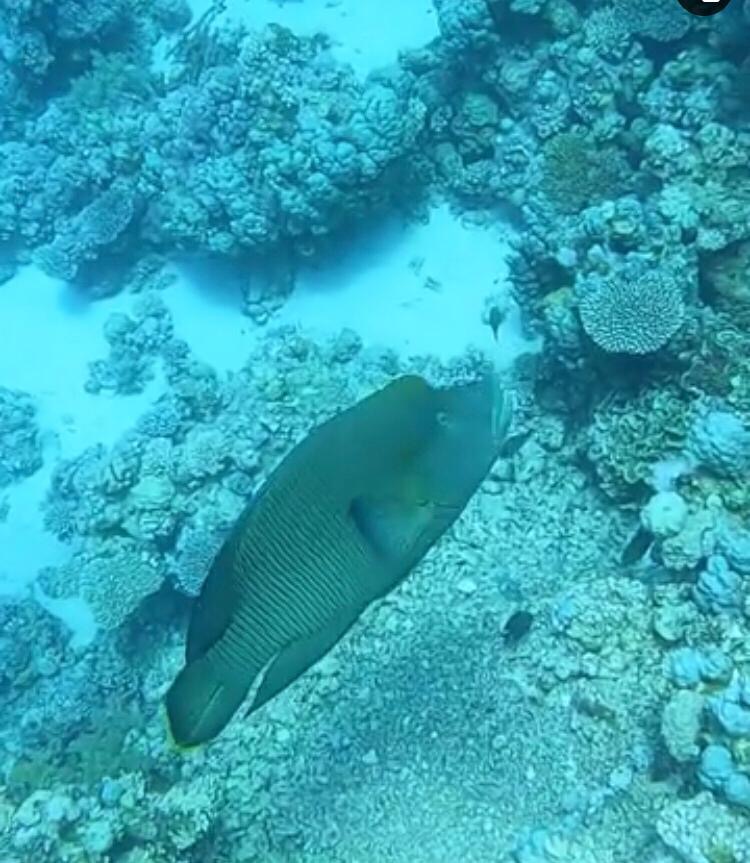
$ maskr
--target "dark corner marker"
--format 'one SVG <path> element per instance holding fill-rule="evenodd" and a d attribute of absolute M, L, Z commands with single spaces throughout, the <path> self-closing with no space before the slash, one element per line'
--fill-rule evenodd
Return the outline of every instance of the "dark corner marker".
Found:
<path fill-rule="evenodd" d="M 722 11 L 729 5 L 730 0 L 678 0 L 683 9 L 692 14 L 699 16 L 710 16 Z"/>

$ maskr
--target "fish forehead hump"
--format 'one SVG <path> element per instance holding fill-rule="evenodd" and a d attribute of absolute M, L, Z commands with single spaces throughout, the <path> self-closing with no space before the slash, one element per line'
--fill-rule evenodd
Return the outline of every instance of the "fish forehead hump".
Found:
<path fill-rule="evenodd" d="M 435 432 L 416 457 L 413 469 L 419 475 L 425 494 L 436 504 L 463 508 L 494 462 L 510 421 L 510 407 L 493 376 L 472 382 L 445 388 L 439 391 L 439 407 Z"/>
<path fill-rule="evenodd" d="M 344 481 L 353 493 L 368 485 L 373 477 L 384 471 L 393 470 L 427 445 L 436 430 L 439 404 L 438 392 L 419 376 L 407 375 L 398 378 L 313 429 L 280 463 L 277 477 L 270 477 L 268 481 L 285 483 L 300 474 L 315 474 L 325 482 L 336 485 L 338 480 Z"/>
<path fill-rule="evenodd" d="M 401 440 L 415 443 L 424 443 L 426 437 L 433 431 L 440 402 L 438 392 L 421 377 L 414 375 L 404 375 L 392 381 L 384 387 L 361 400 L 331 420 L 349 426 L 349 431 L 355 432 L 368 442 L 381 435 L 384 442 Z"/>

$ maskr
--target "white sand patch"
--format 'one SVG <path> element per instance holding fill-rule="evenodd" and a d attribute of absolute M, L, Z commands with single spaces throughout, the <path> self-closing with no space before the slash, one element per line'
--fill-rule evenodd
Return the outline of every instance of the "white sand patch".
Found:
<path fill-rule="evenodd" d="M 363 78 L 373 70 L 394 63 L 400 50 L 423 47 L 439 35 L 436 12 L 431 0 L 325 0 L 226 0 L 226 11 L 217 18 L 217 23 L 223 21 L 242 21 L 249 29 L 258 29 L 269 23 L 280 24 L 302 37 L 323 33 L 332 40 L 334 58 L 352 66 L 357 74 Z M 189 0 L 195 21 L 213 5 L 212 0 Z"/>
<path fill-rule="evenodd" d="M 46 466 L 19 484 L 3 490 L 3 495 L 11 502 L 7 519 L 0 523 L 0 545 L 2 552 L 0 563 L 0 595 L 22 595 L 36 577 L 40 568 L 65 562 L 69 556 L 71 550 L 43 528 L 39 504 L 44 499 L 49 483 L 50 468 Z"/>
<path fill-rule="evenodd" d="M 125 295 L 91 303 L 64 283 L 47 276 L 32 265 L 21 270 L 14 279 L 0 286 L 0 318 L 4 324 L 4 338 L 0 346 L 0 384 L 29 393 L 36 401 L 38 421 L 44 442 L 44 466 L 31 477 L 0 492 L 10 500 L 9 518 L 0 523 L 0 593 L 22 593 L 36 576 L 40 568 L 65 562 L 71 550 L 44 530 L 39 506 L 46 493 L 54 466 L 60 459 L 74 456 L 90 445 L 100 443 L 110 446 L 126 431 L 164 386 L 157 378 L 143 394 L 126 398 L 89 394 L 82 388 L 87 376 L 87 362 L 107 356 L 109 347 L 102 334 L 103 321 L 114 311 L 129 312 L 133 297 Z"/>
<path fill-rule="evenodd" d="M 521 352 L 534 348 L 519 336 L 517 315 L 508 315 L 497 345 L 481 316 L 486 296 L 507 291 L 506 242 L 509 229 L 499 223 L 487 228 L 466 225 L 445 207 L 434 210 L 428 223 L 404 225 L 394 218 L 359 234 L 335 260 L 301 269 L 293 294 L 269 324 L 292 324 L 314 338 L 327 338 L 348 327 L 358 332 L 365 346 L 392 348 L 402 355 L 433 354 L 445 360 L 461 354 L 473 344 L 506 365 Z M 0 344 L 0 384 L 30 393 L 37 402 L 40 427 L 45 441 L 45 466 L 31 477 L 4 491 L 10 502 L 9 518 L 0 524 L 0 594 L 19 594 L 28 590 L 40 568 L 65 562 L 71 550 L 44 530 L 40 508 L 55 464 L 96 443 L 112 446 L 164 388 L 160 375 L 141 395 L 122 397 L 89 394 L 83 389 L 88 363 L 109 353 L 101 328 L 108 315 L 115 311 L 130 312 L 134 297 L 127 294 L 91 303 L 64 284 L 29 266 L 0 288 L 0 317 L 6 324 L 5 340 Z M 176 265 L 178 280 L 161 294 L 173 315 L 176 334 L 187 341 L 198 356 L 222 373 L 240 368 L 264 331 L 241 313 L 240 290 L 219 267 Z M 90 617 L 81 603 L 49 605 L 71 627 L 80 643 L 90 636 Z"/>
<path fill-rule="evenodd" d="M 239 370 L 257 344 L 260 329 L 250 318 L 242 314 L 242 294 L 236 271 L 218 264 L 208 266 L 189 261 L 174 263 L 171 268 L 177 279 L 163 292 L 162 297 L 172 316 L 176 336 L 188 343 L 197 358 L 211 365 L 220 373 Z"/>
<path fill-rule="evenodd" d="M 0 348 L 0 384 L 30 393 L 37 402 L 39 423 L 44 433 L 54 432 L 60 457 L 67 458 L 94 443 L 113 444 L 152 399 L 161 386 L 156 380 L 141 394 L 124 398 L 103 394 L 91 395 L 83 389 L 88 373 L 88 363 L 109 355 L 109 346 L 103 335 L 103 325 L 108 316 L 115 312 L 130 313 L 134 296 L 125 294 L 99 301 L 90 301 L 80 292 L 61 281 L 48 276 L 35 267 L 24 267 L 11 281 L 0 286 L 0 308 L 7 330 Z"/>
<path fill-rule="evenodd" d="M 496 224 L 487 228 L 467 225 L 444 205 L 433 210 L 427 224 L 403 224 L 393 219 L 356 240 L 336 261 L 301 271 L 295 291 L 272 322 L 296 325 L 316 336 L 330 336 L 345 326 L 357 331 L 366 347 L 379 346 L 394 349 L 403 355 L 432 354 L 445 360 L 462 354 L 469 345 L 491 352 L 495 351 L 491 330 L 482 320 L 484 301 L 491 294 L 507 291 L 507 227 Z"/>
<path fill-rule="evenodd" d="M 427 224 L 406 224 L 395 218 L 363 231 L 346 246 L 318 265 L 303 267 L 297 277 L 295 289 L 284 305 L 269 321 L 269 326 L 290 325 L 316 340 L 331 338 L 347 328 L 357 332 L 365 347 L 392 349 L 404 357 L 431 354 L 445 361 L 463 354 L 470 345 L 483 351 L 505 369 L 520 354 L 537 348 L 522 338 L 517 311 L 510 311 L 495 341 L 489 326 L 481 319 L 486 297 L 508 295 L 507 263 L 509 227 L 497 222 L 486 228 L 467 224 L 444 206 L 433 209 Z M 241 297 L 236 274 L 217 272 L 188 262 L 176 266 L 177 280 L 163 295 L 173 317 L 176 333 L 190 344 L 197 356 L 222 372 L 241 368 L 263 330 L 240 313 Z"/>

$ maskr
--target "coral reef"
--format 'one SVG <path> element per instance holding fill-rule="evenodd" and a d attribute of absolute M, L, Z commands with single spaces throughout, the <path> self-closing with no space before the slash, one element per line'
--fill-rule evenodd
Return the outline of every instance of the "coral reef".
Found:
<path fill-rule="evenodd" d="M 39 249 L 36 256 L 37 261 L 46 272 L 53 276 L 70 281 L 74 280 L 82 264 L 88 260 L 94 260 L 103 254 L 112 254 L 114 247 L 135 217 L 137 208 L 137 196 L 130 183 L 116 179 L 106 190 L 72 218 L 63 230 L 59 231 L 51 243 Z"/>
<path fill-rule="evenodd" d="M 684 449 L 690 425 L 691 407 L 677 388 L 658 385 L 641 390 L 634 398 L 623 392 L 615 393 L 596 408 L 586 434 L 586 454 L 599 475 L 602 489 L 613 496 L 622 498 L 638 492 L 638 486 L 650 484 L 657 464 L 663 460 L 680 455 Z"/>
<path fill-rule="evenodd" d="M 12 74 L 17 86 L 23 86 L 25 78 L 29 77 L 37 83 L 44 81 L 55 70 L 59 75 L 60 69 L 56 64 L 64 57 L 73 68 L 81 59 L 70 56 L 77 50 L 86 51 L 90 55 L 96 45 L 103 45 L 134 20 L 130 0 L 116 0 L 112 2 L 68 0 L 55 5 L 49 0 L 26 0 L 22 2 L 3 0 L 0 10 L 0 42 L 3 78 Z"/>
<path fill-rule="evenodd" d="M 709 410 L 697 417 L 690 431 L 686 447 L 689 454 L 697 464 L 721 477 L 747 478 L 750 474 L 750 429 L 746 428 L 741 417 L 731 411 Z"/>
<path fill-rule="evenodd" d="M 266 249 L 283 242 L 302 253 L 311 253 L 322 238 L 348 220 L 366 214 L 392 199 L 398 183 L 405 182 L 405 162 L 423 125 L 425 110 L 419 99 L 410 94 L 410 78 L 403 74 L 361 84 L 348 72 L 316 61 L 325 46 L 318 40 L 305 40 L 277 27 L 243 37 L 230 46 L 238 60 L 204 68 L 197 82 L 174 87 L 160 102 L 148 130 L 147 147 L 163 164 L 159 174 L 152 171 L 148 179 L 154 183 L 143 232 L 148 239 L 172 248 L 203 249 L 223 254 Z"/>
<path fill-rule="evenodd" d="M 38 582 L 47 595 L 53 599 L 80 598 L 86 602 L 98 627 L 112 629 L 120 626 L 137 607 L 144 598 L 157 591 L 163 582 L 164 572 L 157 558 L 150 556 L 135 542 L 119 538 L 87 544 L 63 566 L 42 571 Z"/>
<path fill-rule="evenodd" d="M 665 844 L 679 855 L 678 859 L 691 863 L 721 863 L 725 861 L 739 861 L 747 858 L 750 853 L 750 829 L 742 817 L 730 812 L 707 793 L 703 793 L 688 801 L 679 801 L 665 808 L 658 820 L 657 829 Z"/>
<path fill-rule="evenodd" d="M 538 745 L 537 763 L 564 766 L 554 753 L 559 733 L 536 734 L 540 722 L 565 733 L 558 700 L 568 696 L 558 681 L 542 718 L 534 718 L 540 703 L 535 686 L 511 675 L 496 655 L 502 622 L 520 597 L 496 567 L 534 523 L 541 501 L 559 500 L 562 510 L 572 491 L 589 502 L 560 525 L 559 542 L 570 543 L 563 567 L 572 576 L 591 564 L 590 534 L 609 535 L 610 522 L 600 517 L 579 470 L 558 464 L 559 436 L 549 430 L 533 454 L 513 456 L 529 479 L 519 484 L 495 478 L 460 529 L 458 544 L 446 544 L 406 591 L 363 623 L 364 630 L 290 692 L 289 703 L 274 706 L 270 723 L 236 724 L 200 769 L 167 753 L 155 706 L 182 649 L 176 638 L 141 660 L 138 674 L 146 701 L 135 716 L 120 715 L 132 728 L 123 740 L 113 720 L 111 736 L 90 738 L 99 714 L 77 720 L 71 727 L 72 753 L 91 752 L 90 761 L 47 751 L 49 740 L 33 748 L 53 771 L 40 771 L 23 758 L 15 762 L 11 853 L 23 860 L 41 854 L 64 856 L 84 847 L 91 860 L 104 859 L 113 847 L 157 848 L 164 859 L 237 852 L 232 832 L 218 826 L 218 800 L 232 800 L 233 819 L 258 823 L 258 830 L 243 831 L 245 855 L 267 859 L 275 853 L 352 857 L 354 845 L 381 859 L 390 840 L 388 821 L 372 835 L 363 836 L 358 825 L 377 823 L 377 795 L 357 796 L 344 810 L 330 797 L 325 805 L 331 816 L 319 823 L 320 795 L 338 784 L 339 766 L 347 765 L 364 785 L 392 794 L 391 738 L 403 740 L 403 756 L 422 766 L 413 773 L 411 798 L 393 800 L 388 809 L 412 806 L 416 788 L 436 836 L 442 823 L 433 793 L 456 794 L 440 783 L 445 757 L 475 777 L 465 791 L 478 824 L 488 811 L 509 806 L 497 778 L 509 750 L 518 753 L 516 785 L 524 783 L 522 751 Z M 61 506 L 77 517 L 67 527 L 83 546 L 69 566 L 43 576 L 42 585 L 51 596 L 82 594 L 91 604 L 103 630 L 90 650 L 91 657 L 101 654 L 115 634 L 139 631 L 149 614 L 142 601 L 166 576 L 178 589 L 194 593 L 209 559 L 215 534 L 231 523 L 244 498 L 226 492 L 246 473 L 253 487 L 291 442 L 311 424 L 394 373 L 393 359 L 352 351 L 350 340 L 336 339 L 320 347 L 289 331 L 267 338 L 239 375 L 200 390 L 207 398 L 196 411 L 183 410 L 167 438 L 132 432 L 110 452 L 97 448 L 57 470 L 49 513 Z M 542 546 L 526 543 L 527 560 L 515 558 L 513 579 L 529 597 L 559 590 L 558 575 L 539 565 Z M 264 809 L 256 794 L 268 777 L 265 757 L 250 774 L 242 754 L 249 746 L 289 766 L 274 783 L 275 806 Z M 457 702 L 447 676 L 429 696 L 414 675 L 414 663 L 427 663 L 427 673 L 468 673 L 475 681 Z M 494 706 L 467 746 L 464 717 L 476 691 L 483 691 Z M 190 354 L 172 355 L 170 403 L 182 404 L 177 389 L 194 380 Z M 531 658 L 555 638 L 542 626 L 512 649 L 520 656 Z M 542 803 L 554 810 L 554 800 L 534 782 L 524 794 L 524 811 L 537 819 Z M 310 699 L 320 707 L 308 741 L 298 737 L 300 726 L 287 714 L 309 709 Z M 391 630 L 400 631 L 421 607 L 425 616 L 405 655 Z M 476 853 L 517 843 L 511 829 L 485 834 Z M 448 370 L 429 363 L 418 369 L 439 380 L 470 373 L 471 363 Z M 334 694 L 350 691 L 366 711 L 352 728 L 349 707 Z M 391 685 L 377 695 L 366 682 L 375 668 L 386 669 Z M 323 771 L 308 775 L 307 758 L 286 757 L 297 746 L 312 752 Z M 403 712 L 424 717 L 405 738 L 397 729 Z M 428 740 L 438 715 L 443 729 L 442 756 Z M 177 528 L 163 536 L 157 526 L 177 511 Z M 601 799 L 592 791 L 591 806 L 603 806 L 622 791 L 608 790 Z M 427 837 L 414 837 L 404 852 L 414 854 Z M 626 764 L 629 743 L 623 738 L 616 757 Z M 449 623 L 438 610 L 452 605 L 458 615 Z M 133 819 L 135 810 L 149 813 L 149 828 Z M 379 731 L 371 713 L 392 718 Z M 305 788 L 296 803 L 288 798 L 289 788 Z M 489 524 L 504 526 L 487 545 Z M 100 686 L 101 672 L 88 671 L 88 679 Z M 47 806 L 66 815 L 46 818 Z M 361 645 L 378 643 L 378 656 Z M 455 641 L 447 655 L 435 649 Z M 558 847 L 579 847 L 572 837 Z M 602 738 L 601 759 L 610 761 Z"/>
<path fill-rule="evenodd" d="M 410 188 L 409 160 L 424 123 L 425 107 L 413 91 L 413 77 L 404 72 L 359 83 L 348 70 L 323 59 L 325 39 L 297 37 L 287 30 L 271 27 L 256 33 L 234 30 L 212 34 L 212 50 L 204 49 L 200 62 L 186 49 L 183 69 L 166 84 L 138 59 L 141 48 L 101 55 L 65 92 L 53 98 L 16 139 L 5 139 L 0 146 L 4 169 L 0 178 L 4 204 L 0 219 L 0 237 L 35 248 L 36 260 L 52 275 L 89 284 L 101 278 L 103 268 L 125 267 L 146 248 L 180 249 L 229 255 L 267 251 L 280 247 L 311 255 L 328 234 L 393 202 Z"/>
<path fill-rule="evenodd" d="M 0 858 L 11 863 L 190 863 L 207 860 L 402 861 L 467 860 L 738 863 L 750 859 L 750 687 L 747 648 L 750 564 L 750 239 L 749 3 L 736 1 L 714 21 L 701 21 L 672 4 L 548 0 L 434 0 L 440 37 L 363 80 L 336 60 L 327 36 L 300 36 L 278 25 L 255 31 L 218 24 L 220 1 L 195 22 L 183 0 L 0 1 L 0 283 L 28 259 L 101 299 L 125 286 L 137 294 L 132 313 L 111 315 L 104 327 L 110 355 L 91 360 L 86 388 L 93 397 L 138 394 L 159 370 L 166 390 L 113 446 L 92 445 L 55 466 L 43 511 L 46 528 L 71 548 L 68 562 L 41 572 L 46 602 L 84 600 L 99 631 L 88 646 L 72 645 L 63 626 L 28 596 L 0 602 Z M 502 212 L 512 245 L 511 282 L 527 330 L 543 336 L 542 352 L 516 371 L 521 431 L 453 531 L 403 587 L 370 613 L 335 650 L 252 721 L 237 720 L 214 745 L 187 758 L 169 750 L 160 716 L 160 699 L 184 652 L 184 617 L 224 536 L 283 453 L 313 425 L 406 368 L 442 382 L 473 375 L 482 361 L 472 352 L 450 364 L 365 351 L 355 333 L 317 344 L 296 330 L 265 328 L 242 369 L 225 377 L 197 359 L 177 332 L 158 291 L 170 287 L 161 263 L 177 253 L 261 260 L 268 284 L 244 303 L 254 322 L 266 322 L 291 288 L 298 259 L 327 253 L 352 224 L 402 206 L 415 215 L 426 194 L 489 222 Z M 11 486 L 41 467 L 42 446 L 33 404 L 26 394 L 0 387 L 0 511 L 13 506 Z M 522 638 L 508 640 L 505 627 L 516 613 L 530 624 Z"/>
<path fill-rule="evenodd" d="M 0 488 L 32 474 L 42 465 L 42 442 L 36 420 L 36 407 L 31 397 L 21 391 L 0 387 Z"/>
<path fill-rule="evenodd" d="M 571 131 L 558 134 L 546 140 L 541 149 L 542 165 L 540 188 L 558 209 L 567 213 L 577 213 L 588 205 L 616 198 L 624 185 L 627 171 L 623 153 L 613 148 L 600 150 L 580 131 Z"/>
<path fill-rule="evenodd" d="M 173 332 L 171 316 L 156 292 L 151 291 L 142 295 L 134 304 L 132 318 L 120 313 L 111 315 L 104 325 L 104 335 L 110 346 L 110 356 L 105 360 L 98 360 L 90 363 L 90 372 L 84 388 L 93 393 L 108 391 L 122 395 L 132 394 L 141 391 L 153 376 L 153 361 L 170 342 Z"/>

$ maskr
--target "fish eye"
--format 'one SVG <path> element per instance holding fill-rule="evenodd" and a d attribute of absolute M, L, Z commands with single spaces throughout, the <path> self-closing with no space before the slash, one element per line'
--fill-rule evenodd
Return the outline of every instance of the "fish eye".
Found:
<path fill-rule="evenodd" d="M 438 411 L 436 414 L 436 421 L 441 427 L 446 428 L 449 426 L 450 422 L 448 413 L 444 411 Z"/>

